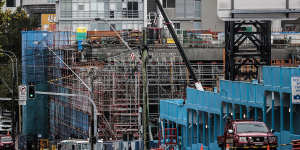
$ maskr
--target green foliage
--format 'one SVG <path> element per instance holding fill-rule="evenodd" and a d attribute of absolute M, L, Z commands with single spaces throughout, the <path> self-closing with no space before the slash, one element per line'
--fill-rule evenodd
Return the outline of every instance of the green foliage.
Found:
<path fill-rule="evenodd" d="M 22 61 L 20 61 L 21 55 L 21 32 L 25 30 L 32 30 L 32 29 L 37 27 L 38 25 L 38 20 L 34 19 L 33 18 L 28 16 L 24 10 L 20 8 L 18 8 L 14 11 L 8 10 L 10 9 L 4 10 L 3 9 L 4 1 L 0 2 L 0 49 L 2 49 L 6 51 L 10 51 L 14 52 L 19 59 L 18 63 Z M 7 85 L 6 86 L 0 78 L 0 97 L 2 97 L 11 98 L 12 96 L 10 92 L 7 87 L 12 88 L 12 77 L 11 60 L 7 56 L 0 53 L 0 76 L 4 81 Z M 10 107 L 11 103 L 12 102 L 1 102 L 0 105 L 3 108 Z M 20 72 L 17 73 L 20 75 Z"/>
<path fill-rule="evenodd" d="M 7 51 L 12 51 L 16 54 L 19 59 L 21 55 L 21 31 L 26 30 L 31 30 L 37 27 L 38 26 L 38 22 L 35 18 L 29 17 L 26 13 L 22 8 L 17 8 L 14 12 L 9 9 L 8 9 L 4 11 L 2 8 L 3 6 L 3 2 L 1 2 L 0 5 L 0 48 Z"/>

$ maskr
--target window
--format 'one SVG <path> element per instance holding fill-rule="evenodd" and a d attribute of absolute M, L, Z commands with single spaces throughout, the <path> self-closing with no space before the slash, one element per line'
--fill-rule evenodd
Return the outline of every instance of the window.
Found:
<path fill-rule="evenodd" d="M 84 10 L 84 5 L 78 5 L 78 10 Z"/>
<path fill-rule="evenodd" d="M 166 8 L 175 8 L 175 0 L 163 0 L 163 7 Z"/>
<path fill-rule="evenodd" d="M 264 123 L 250 123 L 252 124 L 246 123 L 238 123 L 237 126 L 237 133 L 250 133 L 257 132 L 266 133 L 268 132 L 268 128 L 266 127 Z"/>
<path fill-rule="evenodd" d="M 138 12 L 138 2 L 128 2 L 127 6 L 128 10 L 128 18 L 138 18 L 139 17 Z"/>
<path fill-rule="evenodd" d="M 14 0 L 6 0 L 6 7 L 16 7 L 16 1 Z"/>
<path fill-rule="evenodd" d="M 110 18 L 114 18 L 114 11 L 110 11 Z"/>
<path fill-rule="evenodd" d="M 175 30 L 176 29 L 180 29 L 180 23 L 173 23 L 174 25 Z"/>

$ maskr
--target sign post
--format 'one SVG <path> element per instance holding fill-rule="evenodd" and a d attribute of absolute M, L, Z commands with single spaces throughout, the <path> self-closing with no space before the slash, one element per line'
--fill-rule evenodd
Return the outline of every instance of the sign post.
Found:
<path fill-rule="evenodd" d="M 19 97 L 19 105 L 26 105 L 27 95 L 27 86 L 25 85 L 21 85 L 18 87 Z"/>
<path fill-rule="evenodd" d="M 291 78 L 292 92 L 292 103 L 295 104 L 300 104 L 300 77 L 293 77 Z"/>

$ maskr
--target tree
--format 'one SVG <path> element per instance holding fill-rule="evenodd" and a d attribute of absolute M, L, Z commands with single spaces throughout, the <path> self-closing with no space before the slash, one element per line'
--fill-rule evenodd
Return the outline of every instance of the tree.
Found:
<path fill-rule="evenodd" d="M 19 60 L 18 62 L 20 62 L 22 45 L 21 32 L 25 30 L 31 30 L 37 27 L 38 26 L 38 22 L 39 21 L 34 18 L 27 15 L 25 11 L 21 8 L 17 8 L 14 12 L 9 9 L 5 10 L 3 9 L 4 3 L 5 2 L 0 0 L 0 49 L 1 49 L 15 53 Z M 0 97 L 7 97 L 11 98 L 11 94 L 9 90 L 7 89 L 11 88 L 12 90 L 12 76 L 11 61 L 9 57 L 5 55 L 0 53 L 0 78 L 1 76 L 0 83 Z M 0 107 L 7 107 L 8 103 L 10 102 L 1 102 Z M 20 72 L 17 73 L 20 75 Z M 21 65 L 20 63 L 19 66 Z"/>
<path fill-rule="evenodd" d="M 31 30 L 39 26 L 38 24 L 38 20 L 36 18 L 28 16 L 25 11 L 21 8 L 20 7 L 15 10 L 16 11 L 10 11 L 12 10 L 8 9 L 4 11 L 3 8 L 4 2 L 0 2 L 0 47 L 4 50 L 11 51 L 15 53 L 20 60 L 21 56 L 21 32 L 25 30 Z"/>

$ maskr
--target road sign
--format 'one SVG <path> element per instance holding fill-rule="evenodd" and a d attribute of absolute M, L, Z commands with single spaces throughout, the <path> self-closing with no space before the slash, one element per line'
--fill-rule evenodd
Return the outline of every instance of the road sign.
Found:
<path fill-rule="evenodd" d="M 19 95 L 19 105 L 26 105 L 27 95 L 27 86 L 25 85 L 21 85 L 18 87 Z"/>
<path fill-rule="evenodd" d="M 292 103 L 295 104 L 300 104 L 300 77 L 293 77 L 291 78 L 292 88 Z"/>

